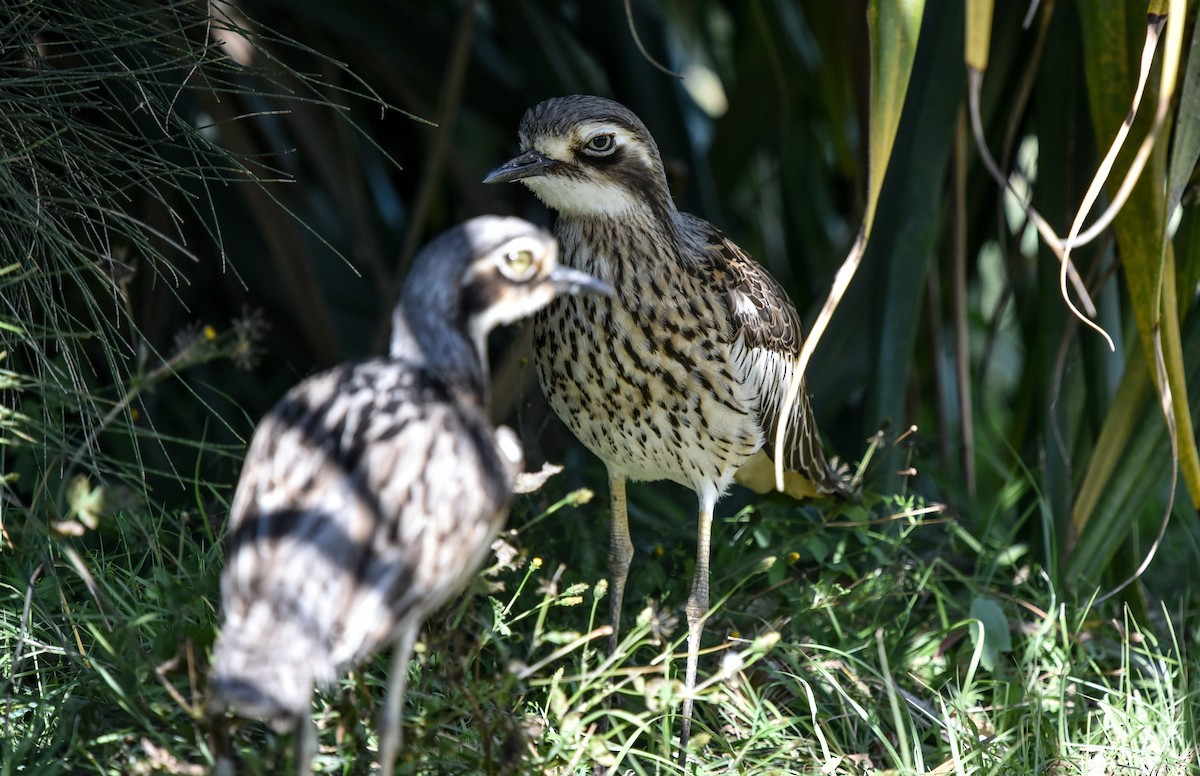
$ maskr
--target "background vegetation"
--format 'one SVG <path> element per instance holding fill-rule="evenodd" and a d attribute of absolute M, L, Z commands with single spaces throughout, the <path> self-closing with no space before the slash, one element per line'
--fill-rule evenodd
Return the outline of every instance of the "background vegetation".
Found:
<path fill-rule="evenodd" d="M 382 350 L 389 311 L 412 254 L 428 237 L 473 214 L 510 211 L 546 223 L 547 212 L 520 187 L 484 188 L 479 179 L 514 151 L 520 114 L 543 97 L 582 91 L 616 97 L 641 115 L 660 144 L 680 206 L 714 221 L 772 271 L 812 323 L 864 223 L 871 233 L 861 264 L 813 356 L 808 380 L 829 446 L 864 469 L 866 504 L 833 513 L 736 492 L 722 504 L 714 558 L 715 611 L 693 765 L 698 772 L 1183 773 L 1197 770 L 1196 622 L 1200 484 L 1191 414 L 1200 384 L 1200 324 L 1194 311 L 1200 259 L 1193 176 L 1200 125 L 1200 56 L 1193 51 L 1197 4 L 1177 1 L 1151 61 L 1144 100 L 1109 175 L 1090 188 L 1137 93 L 1148 5 L 1121 1 L 989 3 L 791 0 L 342 2 L 67 0 L 49 5 L 5 0 L 0 36 L 0 773 L 207 773 L 213 761 L 198 714 L 216 621 L 222 526 L 246 442 L 257 419 L 286 388 L 315 369 Z M 496 338 L 496 415 L 520 430 L 532 462 L 565 462 L 566 472 L 517 505 L 496 561 L 467 597 L 428 628 L 410 687 L 404 769 L 425 773 L 670 773 L 678 693 L 676 662 L 693 547 L 693 496 L 664 486 L 630 488 L 636 564 L 627 616 L 637 622 L 612 658 L 589 635 L 602 619 L 607 512 L 602 470 L 548 414 L 528 367 L 526 334 L 519 328 Z M 1059 262 L 1022 205 L 1029 201 L 1064 241 L 1084 200 L 1113 201 L 1146 136 L 1156 139 L 1120 217 L 1070 254 L 1095 313 L 1114 346 L 1071 314 L 1060 293 Z M 323 769 L 365 773 L 374 751 L 373 714 L 384 672 L 382 660 L 320 698 Z M 287 739 L 247 724 L 236 739 L 249 773 L 290 767 Z M 1004 195 L 971 134 L 968 80 L 979 81 L 979 129 L 1010 191 Z"/>

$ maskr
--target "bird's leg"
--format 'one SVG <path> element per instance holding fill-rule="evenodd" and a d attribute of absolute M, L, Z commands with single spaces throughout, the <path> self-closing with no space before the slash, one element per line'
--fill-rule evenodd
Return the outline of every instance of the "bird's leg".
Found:
<path fill-rule="evenodd" d="M 615 653 L 619 640 L 621 610 L 624 591 L 633 554 L 633 545 L 629 534 L 626 494 L 626 483 L 624 478 L 610 473 L 609 478 L 611 509 L 610 543 L 608 561 L 608 567 L 610 575 L 610 623 L 612 630 L 609 639 L 609 655 Z"/>
<path fill-rule="evenodd" d="M 225 718 L 223 711 L 220 707 L 213 705 L 208 708 L 208 719 L 211 736 L 211 746 L 214 756 L 215 763 L 212 773 L 216 776 L 232 776 L 236 773 L 235 758 L 231 741 L 231 733 L 228 722 Z"/>
<path fill-rule="evenodd" d="M 402 740 L 403 702 L 405 693 L 408 667 L 418 627 L 414 624 L 401 630 L 400 636 L 395 648 L 384 715 L 380 723 L 380 739 L 379 758 L 380 776 L 391 776 Z"/>
<path fill-rule="evenodd" d="M 311 710 L 311 697 L 307 713 L 299 714 L 296 717 L 295 737 L 296 741 L 296 767 L 298 776 L 310 776 L 313 772 L 313 761 L 317 752 L 318 744 L 318 736 L 315 722 L 312 717 Z"/>
<path fill-rule="evenodd" d="M 704 622 L 709 610 L 709 561 L 711 538 L 711 527 L 715 505 L 719 495 L 713 487 L 709 492 L 700 492 L 695 573 L 691 591 L 685 608 L 688 626 L 686 669 L 679 756 L 680 766 L 687 764 L 687 747 L 690 736 L 699 653 Z"/>

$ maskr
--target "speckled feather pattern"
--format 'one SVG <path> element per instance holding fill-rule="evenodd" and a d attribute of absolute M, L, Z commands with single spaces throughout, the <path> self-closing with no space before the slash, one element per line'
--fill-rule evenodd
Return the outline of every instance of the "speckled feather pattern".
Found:
<path fill-rule="evenodd" d="M 672 480 L 693 489 L 698 501 L 696 566 L 685 608 L 688 630 L 678 761 L 685 768 L 704 623 L 710 611 L 710 559 L 714 507 L 734 480 L 762 492 L 776 487 L 767 442 L 784 426 L 784 491 L 799 499 L 847 492 L 824 456 L 805 389 L 787 417 L 780 418 L 782 401 L 796 369 L 802 334 L 795 307 L 772 277 L 709 223 L 675 209 L 656 144 L 641 121 L 625 107 L 604 98 L 576 95 L 547 100 L 526 112 L 520 128 L 521 153 L 488 174 L 484 182 L 522 182 L 557 214 L 555 228 L 565 263 L 610 283 L 616 289 L 611 299 L 560 300 L 534 318 L 538 378 L 554 410 L 579 439 L 605 462 L 609 477 L 612 512 L 608 560 L 610 579 L 610 650 L 618 649 L 622 601 L 635 549 L 629 531 L 625 483 L 631 480 Z"/>
<path fill-rule="evenodd" d="M 574 433 L 614 471 L 631 480 L 671 480 L 692 487 L 715 478 L 723 490 L 742 461 L 754 453 L 764 442 L 752 413 L 749 393 L 734 375 L 730 359 L 731 321 L 705 290 L 706 267 L 653 253 L 670 250 L 670 242 L 639 241 L 624 224 L 593 219 L 579 220 L 560 219 L 556 231 L 573 266 L 607 279 L 617 291 L 613 299 L 585 299 L 578 305 L 555 303 L 535 319 L 534 337 L 539 379 L 554 409 Z"/>
<path fill-rule="evenodd" d="M 641 122 L 623 106 L 598 98 L 580 96 L 548 100 L 527 112 L 520 133 L 523 148 L 545 145 L 562 155 L 560 138 L 577 131 L 578 116 L 588 116 L 588 125 L 613 125 L 631 139 L 626 156 L 590 169 L 566 165 L 545 178 L 531 178 L 525 183 L 559 213 L 555 227 L 565 263 L 609 281 L 617 291 L 612 299 L 564 297 L 535 317 L 535 345 L 540 382 L 554 410 L 583 443 L 606 463 L 611 472 L 630 480 L 671 480 L 698 490 L 712 482 L 723 492 L 740 468 L 772 439 L 779 422 L 779 408 L 801 347 L 802 335 L 798 313 L 777 281 L 707 221 L 676 210 L 668 191 L 657 147 Z M 826 461 L 806 389 L 787 419 L 785 467 L 809 481 L 815 494 L 841 493 L 844 486 Z M 560 201 L 572 175 L 627 192 L 633 205 L 616 212 L 573 212 Z"/>

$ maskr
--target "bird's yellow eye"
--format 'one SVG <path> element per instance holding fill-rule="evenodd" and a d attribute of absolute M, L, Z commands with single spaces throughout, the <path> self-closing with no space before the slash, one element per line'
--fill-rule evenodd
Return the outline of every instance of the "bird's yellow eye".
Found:
<path fill-rule="evenodd" d="M 534 255 L 532 251 L 528 249 L 517 250 L 509 251 L 505 256 L 508 268 L 514 276 L 521 276 L 526 274 L 532 266 L 534 261 Z"/>
<path fill-rule="evenodd" d="M 607 155 L 613 152 L 616 147 L 614 134 L 609 133 L 603 133 L 592 137 L 585 145 L 585 150 L 589 153 L 600 155 Z"/>

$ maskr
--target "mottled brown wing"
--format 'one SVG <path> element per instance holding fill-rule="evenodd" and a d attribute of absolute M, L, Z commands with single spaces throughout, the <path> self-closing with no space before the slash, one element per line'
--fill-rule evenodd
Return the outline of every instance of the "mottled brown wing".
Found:
<path fill-rule="evenodd" d="M 724 300 L 730 313 L 735 341 L 734 362 L 746 383 L 757 388 L 759 421 L 767 443 L 758 460 L 752 460 L 739 475 L 738 480 L 761 492 L 767 488 L 761 484 L 774 478 L 766 476 L 766 462 L 761 456 L 774 460 L 774 442 L 780 420 L 780 409 L 791 377 L 795 369 L 802 342 L 802 326 L 795 307 L 779 283 L 761 266 L 711 224 L 692 217 L 693 222 L 707 240 L 706 250 L 725 285 Z M 787 416 L 784 443 L 784 469 L 798 475 L 785 489 L 795 496 L 818 496 L 844 492 L 844 485 L 827 461 L 804 382 L 797 399 Z"/>
<path fill-rule="evenodd" d="M 798 313 L 783 288 L 764 268 L 718 231 L 713 229 L 715 240 L 711 243 L 726 268 L 727 280 L 725 299 L 731 313 L 735 328 L 735 335 L 740 336 L 748 348 L 760 348 L 782 357 L 794 359 L 799 356 L 802 343 L 802 326 Z"/>

